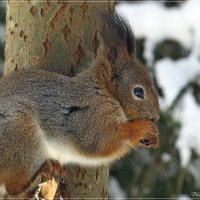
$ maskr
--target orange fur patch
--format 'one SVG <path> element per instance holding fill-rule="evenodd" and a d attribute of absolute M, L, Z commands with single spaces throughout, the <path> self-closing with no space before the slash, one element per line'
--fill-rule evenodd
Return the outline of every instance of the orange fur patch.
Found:
<path fill-rule="evenodd" d="M 144 146 L 152 148 L 157 148 L 159 144 L 159 140 L 158 136 L 159 132 L 157 126 L 154 122 L 148 120 L 142 119 L 136 119 L 136 120 L 122 124 L 119 128 L 116 134 L 116 137 L 109 144 L 100 154 L 102 156 L 112 156 L 119 157 L 126 153 L 130 149 L 130 145 L 132 147 Z M 126 146 L 125 143 L 129 144 L 129 148 L 127 144 Z"/>

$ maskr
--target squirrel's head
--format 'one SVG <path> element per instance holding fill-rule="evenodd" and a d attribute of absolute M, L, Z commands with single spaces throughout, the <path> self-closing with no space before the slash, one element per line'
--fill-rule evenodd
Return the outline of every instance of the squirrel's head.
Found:
<path fill-rule="evenodd" d="M 136 57 L 134 36 L 132 32 L 130 27 L 126 21 L 116 13 L 112 14 L 108 14 L 102 13 L 103 24 L 102 29 L 100 33 L 102 40 L 102 46 L 100 46 L 99 54 L 97 56 L 95 65 L 99 75 L 99 80 L 103 82 L 113 95 L 120 103 L 125 112 L 126 116 L 129 120 L 133 120 L 139 118 L 150 120 L 156 122 L 159 117 L 159 105 L 157 93 L 155 88 L 145 67 L 138 62 Z"/>

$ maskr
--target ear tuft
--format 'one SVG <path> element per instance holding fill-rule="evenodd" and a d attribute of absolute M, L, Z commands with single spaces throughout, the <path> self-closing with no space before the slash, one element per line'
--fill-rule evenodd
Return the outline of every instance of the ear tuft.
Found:
<path fill-rule="evenodd" d="M 103 12 L 101 13 L 101 17 L 103 24 L 103 30 L 101 31 L 101 35 L 104 41 L 105 45 L 109 47 L 110 48 L 114 46 L 115 47 L 118 45 L 122 45 L 127 51 L 128 55 L 130 55 L 134 53 L 134 36 L 130 26 L 126 20 L 121 16 L 115 12 L 112 14 L 111 14 L 107 12 Z"/>

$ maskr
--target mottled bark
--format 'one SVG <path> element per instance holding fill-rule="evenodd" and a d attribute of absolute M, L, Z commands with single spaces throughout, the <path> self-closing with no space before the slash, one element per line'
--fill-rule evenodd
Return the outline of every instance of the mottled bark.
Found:
<path fill-rule="evenodd" d="M 61 1 L 55 2 L 49 1 L 43 2 L 30 0 L 28 1 L 9 1 L 7 5 L 6 30 L 5 63 L 4 76 L 15 70 L 32 68 L 48 70 L 72 76 L 79 72 L 80 70 L 84 70 L 96 54 L 99 42 L 96 35 L 96 31 L 98 30 L 98 18 L 96 14 L 97 9 L 106 9 L 111 12 L 113 8 L 113 2 L 88 2 L 84 1 L 80 2 L 65 2 Z M 73 198 L 88 198 L 97 197 L 103 199 L 107 197 L 108 169 L 107 167 L 94 168 L 82 168 L 78 166 L 67 166 L 67 178 L 61 186 L 62 193 L 66 196 Z"/>

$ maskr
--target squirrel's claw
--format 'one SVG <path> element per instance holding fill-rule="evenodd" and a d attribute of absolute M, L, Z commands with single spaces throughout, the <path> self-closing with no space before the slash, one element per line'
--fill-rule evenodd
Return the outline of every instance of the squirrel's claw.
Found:
<path fill-rule="evenodd" d="M 144 139 L 140 140 L 140 143 L 146 146 L 147 147 L 153 148 L 157 148 L 159 145 L 159 140 L 157 136 L 153 136 L 152 134 L 151 138 L 147 139 Z"/>

